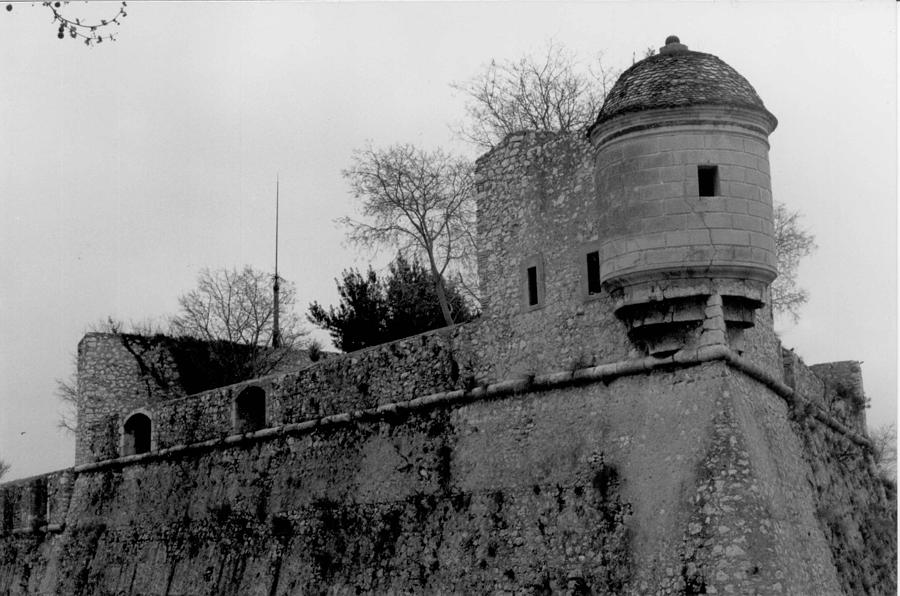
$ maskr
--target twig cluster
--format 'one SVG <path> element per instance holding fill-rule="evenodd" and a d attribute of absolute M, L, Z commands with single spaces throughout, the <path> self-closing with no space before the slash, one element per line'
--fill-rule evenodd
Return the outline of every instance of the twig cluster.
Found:
<path fill-rule="evenodd" d="M 56 0 L 54 1 L 42 1 L 42 6 L 50 10 L 52 14 L 52 22 L 57 25 L 57 38 L 62 39 L 68 37 L 81 40 L 89 46 L 107 41 L 115 41 L 117 36 L 108 29 L 114 25 L 118 27 L 127 15 L 127 2 L 122 0 L 117 11 L 111 18 L 88 22 L 84 22 L 79 18 L 71 18 L 64 15 L 61 10 L 70 4 L 69 0 Z M 8 12 L 13 10 L 13 4 L 7 4 L 6 8 Z"/>

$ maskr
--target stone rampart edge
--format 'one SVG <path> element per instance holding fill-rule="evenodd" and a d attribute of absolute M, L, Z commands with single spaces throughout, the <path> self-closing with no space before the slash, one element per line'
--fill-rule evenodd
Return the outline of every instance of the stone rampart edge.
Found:
<path fill-rule="evenodd" d="M 396 413 L 430 408 L 437 405 L 470 402 L 527 392 L 536 389 L 545 390 L 567 385 L 607 381 L 620 377 L 646 373 L 656 369 L 697 365 L 711 361 L 720 360 L 766 386 L 787 402 L 789 406 L 810 408 L 811 414 L 815 419 L 847 437 L 852 442 L 871 451 L 872 445 L 868 439 L 856 433 L 807 400 L 796 394 L 794 390 L 762 368 L 739 355 L 726 346 L 717 344 L 681 351 L 665 358 L 648 357 L 603 364 L 592 367 L 505 380 L 469 389 L 440 392 L 408 400 L 386 404 L 371 409 L 350 411 L 295 423 L 188 444 L 178 445 L 143 454 L 133 455 L 75 466 L 72 470 L 77 473 L 94 471 L 192 452 L 208 450 L 292 434 L 299 434 L 322 428 L 345 424 L 355 421 L 374 420 Z"/>

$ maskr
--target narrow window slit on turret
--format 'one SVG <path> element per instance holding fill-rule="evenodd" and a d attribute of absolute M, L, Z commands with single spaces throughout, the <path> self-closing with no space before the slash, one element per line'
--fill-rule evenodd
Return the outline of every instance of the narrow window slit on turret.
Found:
<path fill-rule="evenodd" d="M 587 286 L 589 295 L 599 294 L 601 291 L 600 264 L 599 251 L 594 251 L 586 254 L 587 266 Z"/>
<path fill-rule="evenodd" d="M 527 268 L 528 296 L 529 306 L 537 305 L 539 301 L 537 279 L 537 267 L 533 266 Z"/>
<path fill-rule="evenodd" d="M 719 195 L 718 166 L 713 165 L 711 166 L 698 166 L 698 176 L 699 196 L 704 197 L 711 197 Z"/>

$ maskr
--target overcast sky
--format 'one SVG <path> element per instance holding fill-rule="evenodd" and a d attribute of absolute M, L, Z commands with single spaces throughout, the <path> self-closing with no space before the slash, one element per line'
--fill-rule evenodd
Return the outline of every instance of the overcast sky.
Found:
<path fill-rule="evenodd" d="M 55 379 L 70 377 L 75 348 L 86 326 L 110 316 L 124 320 L 162 319 L 177 310 L 177 296 L 192 287 L 200 267 L 272 266 L 275 175 L 281 176 L 281 274 L 297 284 L 300 309 L 315 300 L 328 304 L 338 300 L 333 279 L 348 266 L 365 267 L 371 258 L 346 247 L 334 219 L 354 212 L 353 202 L 340 175 L 355 147 L 405 142 L 477 155 L 454 137 L 450 126 L 463 118 L 464 99 L 448 85 L 469 78 L 492 59 L 517 58 L 555 38 L 587 59 L 602 51 L 607 65 L 623 68 L 674 33 L 692 49 L 716 54 L 748 78 L 780 124 L 770 138 L 773 196 L 805 214 L 803 224 L 816 234 L 819 250 L 802 264 L 799 282 L 812 293 L 799 324 L 779 323 L 781 338 L 810 362 L 862 360 L 872 426 L 897 418 L 897 103 L 896 4 L 892 2 L 810 3 L 404 3 L 326 4 L 266 2 L 222 3 L 141 2 L 130 5 L 116 42 L 88 48 L 69 39 L 58 40 L 46 9 L 26 3 L 0 15 L 0 406 L 0 457 L 13 465 L 9 479 L 71 466 L 75 440 L 59 431 Z M 69 12 L 115 10 L 115 4 L 87 6 L 72 2 Z"/>

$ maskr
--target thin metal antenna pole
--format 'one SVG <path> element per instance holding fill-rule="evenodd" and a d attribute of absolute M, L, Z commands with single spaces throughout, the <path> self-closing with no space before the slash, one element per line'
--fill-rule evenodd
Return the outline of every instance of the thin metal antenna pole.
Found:
<path fill-rule="evenodd" d="M 279 323 L 279 292 L 280 288 L 278 270 L 278 244 L 279 222 L 279 177 L 276 173 L 276 211 L 275 234 L 275 272 L 273 284 L 274 309 L 273 316 L 272 348 L 277 348 L 281 347 L 281 341 Z"/>

